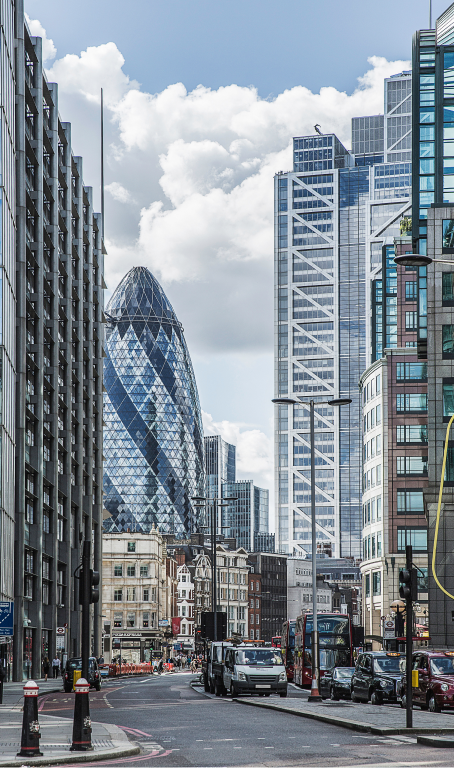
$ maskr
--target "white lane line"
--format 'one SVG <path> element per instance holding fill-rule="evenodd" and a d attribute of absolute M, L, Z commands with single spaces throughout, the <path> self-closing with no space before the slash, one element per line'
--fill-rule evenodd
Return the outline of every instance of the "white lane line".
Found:
<path fill-rule="evenodd" d="M 274 746 L 264 746 L 265 749 L 274 749 Z"/>
<path fill-rule="evenodd" d="M 210 747 L 205 747 L 204 750 L 211 750 L 214 748 Z"/>

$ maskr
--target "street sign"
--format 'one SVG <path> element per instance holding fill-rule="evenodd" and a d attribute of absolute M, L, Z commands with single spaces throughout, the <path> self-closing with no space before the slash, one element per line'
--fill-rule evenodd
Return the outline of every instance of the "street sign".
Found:
<path fill-rule="evenodd" d="M 4 602 L 0 602 L 0 636 L 13 636 L 13 617 L 14 603 L 12 602 L 2 601 Z"/>
<path fill-rule="evenodd" d="M 383 639 L 392 639 L 396 637 L 395 628 L 395 619 L 385 619 L 383 623 Z"/>
<path fill-rule="evenodd" d="M 158 624 L 160 628 L 161 627 L 167 627 L 170 625 L 170 621 L 167 619 L 161 619 Z"/>
<path fill-rule="evenodd" d="M 65 628 L 63 627 L 57 627 L 56 632 L 57 636 L 66 634 L 65 633 Z"/>

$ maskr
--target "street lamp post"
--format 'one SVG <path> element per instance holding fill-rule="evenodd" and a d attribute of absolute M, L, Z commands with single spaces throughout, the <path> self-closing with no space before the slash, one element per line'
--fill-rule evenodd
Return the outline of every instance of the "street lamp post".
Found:
<path fill-rule="evenodd" d="M 320 674 L 319 653 L 319 641 L 317 607 L 316 551 L 316 518 L 315 495 L 315 403 L 312 398 L 309 402 L 310 408 L 310 433 L 311 479 L 311 522 L 312 544 L 312 587 L 313 595 L 312 599 L 313 615 L 312 648 L 311 660 L 312 676 L 311 693 L 309 697 L 309 701 L 316 702 L 322 701 L 319 691 Z M 278 405 L 305 405 L 304 401 L 298 400 L 291 398 L 276 398 L 271 401 Z M 353 401 L 350 399 L 332 399 L 328 401 L 317 401 L 317 405 L 328 405 L 335 406 L 348 405 Z"/>
<path fill-rule="evenodd" d="M 212 570 L 212 595 L 213 621 L 214 625 L 213 629 L 214 641 L 218 641 L 217 624 L 217 585 L 216 558 L 217 516 L 216 512 L 218 507 L 228 507 L 232 501 L 237 501 L 238 497 L 214 497 L 212 498 L 200 496 L 195 496 L 191 499 L 196 502 L 196 507 L 204 507 L 208 506 L 210 508 L 211 540 Z"/>

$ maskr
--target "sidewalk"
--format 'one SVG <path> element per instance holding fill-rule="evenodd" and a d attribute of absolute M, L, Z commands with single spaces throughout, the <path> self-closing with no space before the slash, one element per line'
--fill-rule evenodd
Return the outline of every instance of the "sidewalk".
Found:
<path fill-rule="evenodd" d="M 10 682 L 4 684 L 3 691 L 3 704 L 0 708 L 18 706 L 22 707 L 23 701 L 23 688 L 26 682 Z M 58 679 L 48 679 L 47 683 L 44 679 L 39 679 L 35 681 L 39 687 L 39 696 L 55 692 L 59 692 L 63 690 L 62 678 L 59 675 Z"/>
<path fill-rule="evenodd" d="M 418 708 L 413 709 L 413 729 L 406 729 L 406 711 L 400 707 L 380 706 L 365 704 L 357 704 L 346 701 L 335 702 L 330 700 L 325 700 L 317 704 L 310 704 L 302 692 L 302 697 L 293 697 L 287 700 L 281 699 L 275 702 L 271 700 L 264 702 L 263 698 L 253 697 L 235 698 L 234 701 L 241 704 L 269 709 L 323 722 L 361 732 L 367 732 L 380 735 L 415 734 L 454 734 L 454 711 L 439 714 L 422 711 Z"/>
<path fill-rule="evenodd" d="M 17 753 L 20 749 L 22 721 L 22 713 L 15 709 L 2 708 L 0 734 L 0 767 L 31 766 L 76 763 L 81 762 L 107 760 L 140 754 L 140 747 L 135 743 L 130 741 L 126 734 L 118 727 L 114 725 L 92 722 L 92 739 L 94 750 L 89 752 L 70 752 L 73 724 L 72 719 L 67 719 L 39 714 L 40 731 L 42 736 L 40 740 L 40 749 L 44 756 L 33 758 L 17 758 Z"/>

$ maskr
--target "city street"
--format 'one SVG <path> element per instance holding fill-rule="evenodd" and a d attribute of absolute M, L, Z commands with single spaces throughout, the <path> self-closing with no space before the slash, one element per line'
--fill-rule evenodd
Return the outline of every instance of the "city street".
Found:
<path fill-rule="evenodd" d="M 90 694 L 92 720 L 117 725 L 126 730 L 130 738 L 141 745 L 143 755 L 101 763 L 88 759 L 83 765 L 163 767 L 194 766 L 362 766 L 453 766 L 454 752 L 416 745 L 416 738 L 399 736 L 386 738 L 363 734 L 282 713 L 244 706 L 225 698 L 218 698 L 193 689 L 189 683 L 195 678 L 193 674 L 183 672 L 166 676 L 106 682 L 101 692 Z M 40 707 L 42 714 L 73 718 L 73 696 L 63 693 L 45 695 Z M 299 698 L 300 691 L 290 686 L 288 695 Z"/>

